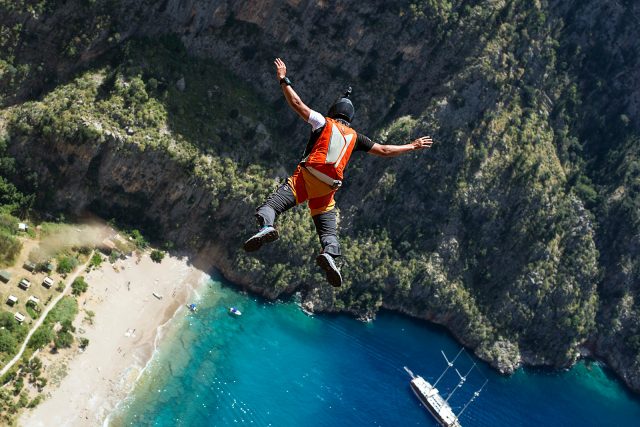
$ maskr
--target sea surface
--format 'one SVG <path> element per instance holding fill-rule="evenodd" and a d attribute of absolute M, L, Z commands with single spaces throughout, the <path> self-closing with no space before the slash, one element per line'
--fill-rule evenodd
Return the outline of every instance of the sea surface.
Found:
<path fill-rule="evenodd" d="M 363 323 L 344 315 L 305 315 L 294 302 L 269 302 L 241 293 L 214 276 L 198 298 L 198 310 L 195 314 L 183 309 L 169 327 L 153 359 L 144 372 L 131 396 L 123 402 L 109 420 L 110 425 L 155 426 L 432 426 L 437 425 L 411 392 L 405 366 L 433 383 L 447 366 L 441 351 L 452 359 L 461 348 L 444 329 L 399 315 L 383 311 L 373 323 Z M 500 376 L 482 362 L 462 351 L 455 364 L 462 376 L 470 370 L 466 382 L 451 396 L 450 403 L 459 411 L 488 378 L 488 383 L 475 401 L 470 404 L 460 417 L 463 426 L 625 426 L 640 425 L 640 399 L 631 393 L 598 362 L 582 362 L 568 371 L 520 370 L 510 377 Z M 454 370 L 449 370 L 437 384 L 445 396 L 457 387 L 460 379 Z M 241 310 L 243 316 L 233 317 L 227 311 L 232 305 Z"/>

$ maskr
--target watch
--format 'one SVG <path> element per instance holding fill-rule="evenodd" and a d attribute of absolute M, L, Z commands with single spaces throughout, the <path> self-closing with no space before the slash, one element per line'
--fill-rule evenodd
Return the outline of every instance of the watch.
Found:
<path fill-rule="evenodd" d="M 281 86 L 283 83 L 289 86 L 293 85 L 292 84 L 291 80 L 287 77 L 286 76 L 282 78 L 281 78 L 279 82 Z"/>

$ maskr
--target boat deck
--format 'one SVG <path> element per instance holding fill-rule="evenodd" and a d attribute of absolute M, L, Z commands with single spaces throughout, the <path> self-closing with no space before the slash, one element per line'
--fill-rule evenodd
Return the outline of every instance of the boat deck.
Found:
<path fill-rule="evenodd" d="M 442 426 L 447 427 L 462 427 L 452 409 L 446 401 L 442 397 L 437 389 L 433 387 L 430 383 L 420 376 L 416 376 L 411 381 L 411 387 L 415 394 Z"/>

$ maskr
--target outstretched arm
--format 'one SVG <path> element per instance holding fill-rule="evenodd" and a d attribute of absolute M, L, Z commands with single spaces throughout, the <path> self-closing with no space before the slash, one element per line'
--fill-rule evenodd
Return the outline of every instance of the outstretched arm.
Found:
<path fill-rule="evenodd" d="M 281 82 L 281 88 L 286 99 L 289 105 L 303 120 L 308 121 L 311 110 L 308 106 L 303 103 L 301 99 L 291 86 Z M 276 68 L 277 78 L 279 82 L 286 76 L 286 65 L 279 57 L 274 62 Z"/>
<path fill-rule="evenodd" d="M 376 143 L 375 142 L 371 149 L 367 153 L 385 157 L 391 157 L 417 150 L 432 147 L 433 142 L 430 136 L 424 136 L 414 140 L 410 143 L 402 145 L 384 145 Z"/>

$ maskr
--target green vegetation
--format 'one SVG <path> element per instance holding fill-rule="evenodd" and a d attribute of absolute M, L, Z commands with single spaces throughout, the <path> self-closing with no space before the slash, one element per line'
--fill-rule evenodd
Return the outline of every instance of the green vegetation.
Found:
<path fill-rule="evenodd" d="M 6 311 L 0 311 L 0 361 L 5 363 L 13 357 L 19 343 L 23 341 L 28 331 L 26 326 L 17 322 L 14 318 L 14 314 Z"/>
<path fill-rule="evenodd" d="M 10 313 L 6 312 L 0 312 L 0 330 L 4 330 L 12 332 L 22 329 L 22 325 L 18 324 Z"/>
<path fill-rule="evenodd" d="M 85 322 L 89 324 L 89 325 L 93 325 L 95 316 L 95 312 L 94 311 L 85 309 L 85 316 L 83 320 Z"/>
<path fill-rule="evenodd" d="M 131 231 L 130 235 L 136 245 L 139 249 L 145 249 L 148 245 L 148 243 L 139 230 L 135 229 Z"/>
<path fill-rule="evenodd" d="M 11 389 L 7 387 L 0 389 L 0 419 L 4 425 L 14 425 L 14 418 L 18 410 L 25 407 L 34 408 L 42 399 L 41 393 L 29 401 L 29 392 L 25 387 L 25 381 L 34 388 L 38 394 L 42 392 L 47 383 L 46 379 L 42 377 L 42 362 L 38 357 L 34 357 L 30 360 L 24 358 L 16 369 L 10 372 L 4 379 L 4 384 L 12 385 Z"/>
<path fill-rule="evenodd" d="M 64 296 L 58 303 L 49 313 L 44 323 L 57 323 L 72 322 L 75 318 L 78 312 L 78 304 L 75 298 L 68 296 Z"/>
<path fill-rule="evenodd" d="M 103 257 L 97 252 L 95 252 L 92 256 L 89 265 L 90 268 L 99 268 L 103 261 Z"/>
<path fill-rule="evenodd" d="M 80 276 L 75 279 L 71 285 L 72 291 L 73 296 L 78 296 L 85 292 L 88 288 L 88 284 L 85 280 L 83 276 Z"/>
<path fill-rule="evenodd" d="M 61 274 L 67 274 L 73 271 L 78 264 L 77 258 L 69 255 L 63 255 L 58 258 L 57 265 L 57 272 Z"/>
<path fill-rule="evenodd" d="M 73 344 L 74 340 L 73 336 L 70 331 L 63 329 L 59 330 L 54 338 L 54 344 L 57 349 L 68 348 Z"/>
<path fill-rule="evenodd" d="M 75 298 L 65 295 L 49 313 L 42 324 L 34 333 L 28 343 L 27 347 L 33 350 L 42 348 L 50 344 L 53 339 L 56 348 L 67 348 L 71 346 L 74 340 L 72 333 L 76 331 L 72 324 L 78 312 L 78 304 Z M 54 327 L 57 322 L 62 326 L 56 334 L 54 331 Z"/>
<path fill-rule="evenodd" d="M 39 349 L 44 347 L 52 341 L 53 337 L 53 332 L 51 328 L 47 327 L 41 326 L 33 333 L 28 344 L 28 347 L 34 349 Z"/>
<path fill-rule="evenodd" d="M 8 145 L 7 135 L 3 132 L 0 132 L 0 214 L 4 215 L 9 214 L 22 215 L 26 214 L 33 204 L 35 199 L 35 195 L 26 195 L 17 188 L 12 182 L 16 177 L 18 173 L 15 160 L 7 153 Z M 10 229 L 15 230 L 17 226 L 17 220 Z M 4 219 L 1 224 L 5 226 Z"/>
<path fill-rule="evenodd" d="M 109 263 L 113 264 L 114 263 L 121 257 L 121 255 L 120 253 L 116 251 L 112 251 L 109 256 Z"/>
<path fill-rule="evenodd" d="M 79 348 L 83 349 L 84 350 L 88 346 L 90 341 L 88 338 L 84 337 L 80 337 L 79 340 Z"/>
<path fill-rule="evenodd" d="M 15 237 L 15 231 L 17 227 L 18 219 L 8 214 L 2 214 L 2 208 L 0 208 L 0 267 L 1 267 L 13 264 L 13 263 L 20 252 L 22 245 Z"/>
<path fill-rule="evenodd" d="M 163 251 L 153 249 L 150 255 L 150 257 L 153 261 L 154 262 L 159 263 L 163 260 L 165 256 L 165 252 Z"/>
<path fill-rule="evenodd" d="M 15 176 L 16 172 L 15 160 L 7 155 L 7 139 L 2 135 L 0 135 L 0 267 L 10 265 L 14 262 L 23 245 L 17 240 L 16 236 L 19 219 L 13 216 L 13 214 L 26 213 L 33 203 L 34 199 L 33 196 L 27 197 L 19 191 L 9 179 Z"/>
<path fill-rule="evenodd" d="M 17 343 L 15 338 L 11 332 L 7 330 L 3 329 L 0 332 L 0 352 L 6 353 L 10 354 L 16 352 Z"/>
<path fill-rule="evenodd" d="M 26 310 L 29 315 L 32 319 L 36 319 L 39 317 L 41 310 L 37 303 L 36 303 L 32 301 L 28 301 L 26 305 Z"/>

